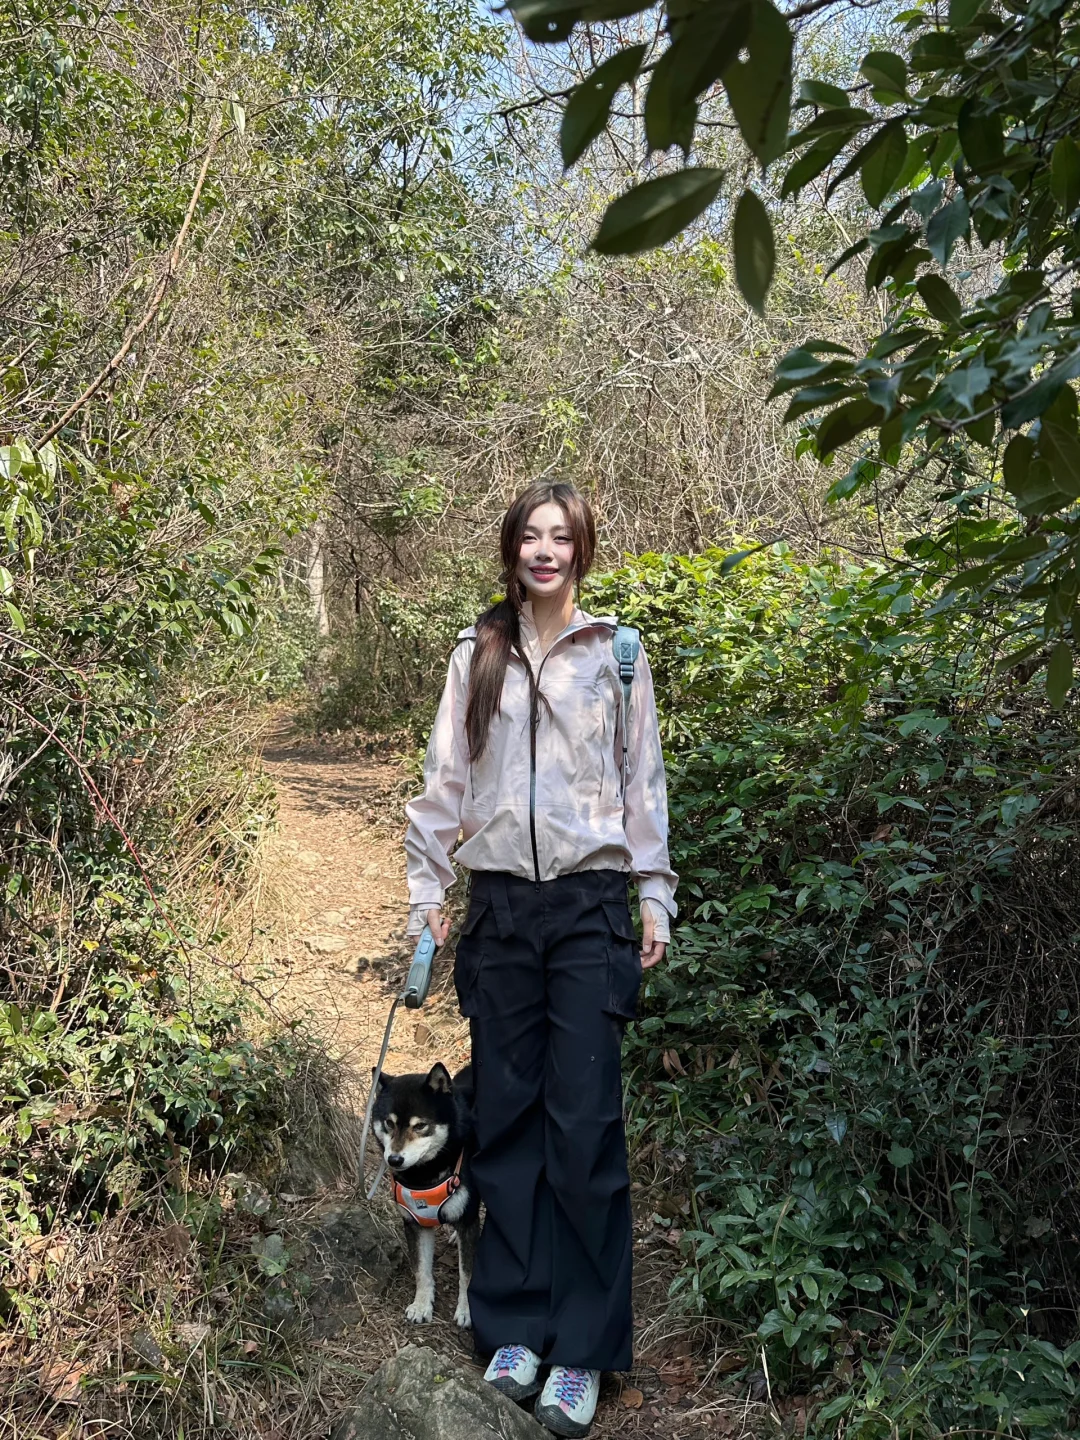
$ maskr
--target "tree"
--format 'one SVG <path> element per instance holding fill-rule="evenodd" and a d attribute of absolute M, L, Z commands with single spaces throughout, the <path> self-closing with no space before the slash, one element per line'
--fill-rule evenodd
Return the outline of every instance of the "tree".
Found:
<path fill-rule="evenodd" d="M 769 201 L 814 189 L 824 201 L 857 176 L 865 205 L 860 233 L 833 265 L 865 257 L 865 286 L 883 297 L 883 325 L 861 356 L 832 342 L 808 339 L 779 363 L 772 394 L 789 396 L 785 418 L 802 423 L 808 443 L 822 459 L 860 447 L 832 494 L 841 499 L 873 486 L 887 498 L 926 476 L 947 518 L 907 545 L 908 560 L 944 583 L 943 606 L 960 597 L 1005 604 L 1015 644 L 1006 662 L 1032 669 L 1046 662 L 1049 697 L 1061 705 L 1071 683 L 1080 572 L 1080 442 L 1074 381 L 1080 374 L 1080 290 L 1072 287 L 1080 262 L 1080 146 L 1072 136 L 1080 113 L 1080 5 L 1062 0 L 953 0 L 946 6 L 918 4 L 890 18 L 900 37 L 893 48 L 871 48 L 847 87 L 809 78 L 793 88 L 801 26 L 824 13 L 841 26 L 866 7 L 849 0 L 809 0 L 783 12 L 767 0 L 672 0 L 664 7 L 627 0 L 515 0 L 511 7 L 530 40 L 543 44 L 567 40 L 576 26 L 658 12 L 654 39 L 610 52 L 567 97 L 561 132 L 563 163 L 572 166 L 604 130 L 620 87 L 643 92 L 644 132 L 655 171 L 610 203 L 592 243 L 603 254 L 633 254 L 663 244 L 696 220 L 722 193 L 728 176 L 718 165 L 700 164 L 718 111 L 726 115 L 758 168 L 729 207 L 737 280 L 747 303 L 763 308 L 776 264 Z"/>

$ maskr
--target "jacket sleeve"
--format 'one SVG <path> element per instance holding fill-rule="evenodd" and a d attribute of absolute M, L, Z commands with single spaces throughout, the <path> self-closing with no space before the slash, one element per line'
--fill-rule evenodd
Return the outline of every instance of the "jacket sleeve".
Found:
<path fill-rule="evenodd" d="M 439 906 L 455 877 L 449 858 L 459 833 L 462 803 L 468 771 L 465 717 L 471 644 L 459 643 L 451 658 L 447 679 L 429 739 L 424 766 L 424 791 L 406 805 L 407 827 L 405 843 L 410 906 Z"/>
<path fill-rule="evenodd" d="M 638 654 L 632 686 L 627 729 L 628 775 L 624 797 L 624 827 L 631 858 L 632 874 L 638 885 L 639 899 L 657 903 L 673 917 L 678 913 L 674 895 L 679 878 L 671 869 L 668 851 L 668 824 L 667 789 L 651 669 L 643 648 Z"/>

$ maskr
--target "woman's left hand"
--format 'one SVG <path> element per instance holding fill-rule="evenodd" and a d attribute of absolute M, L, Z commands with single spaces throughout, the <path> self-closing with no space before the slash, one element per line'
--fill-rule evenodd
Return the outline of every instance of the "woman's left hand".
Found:
<path fill-rule="evenodd" d="M 655 921 L 645 906 L 642 918 L 643 938 L 641 960 L 643 969 L 651 968 L 663 960 L 667 947 L 666 942 L 655 940 Z"/>

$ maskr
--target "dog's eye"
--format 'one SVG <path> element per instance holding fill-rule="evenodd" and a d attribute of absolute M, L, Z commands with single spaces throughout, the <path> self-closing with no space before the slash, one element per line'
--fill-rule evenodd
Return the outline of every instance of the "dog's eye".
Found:
<path fill-rule="evenodd" d="M 427 1124 L 421 1123 L 413 1126 L 414 1133 L 421 1135 L 429 1134 L 431 1127 Z"/>

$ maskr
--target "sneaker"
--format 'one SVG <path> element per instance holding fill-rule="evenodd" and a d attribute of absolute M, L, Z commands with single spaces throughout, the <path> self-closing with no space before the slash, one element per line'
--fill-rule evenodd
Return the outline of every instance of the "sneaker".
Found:
<path fill-rule="evenodd" d="M 542 1359 L 528 1347 L 517 1345 L 508 1345 L 500 1348 L 494 1355 L 484 1375 L 484 1379 L 499 1391 L 515 1401 L 522 1401 L 536 1394 L 540 1387 L 538 1375 Z"/>
<path fill-rule="evenodd" d="M 600 1372 L 596 1370 L 554 1366 L 550 1372 L 534 1411 L 535 1419 L 555 1434 L 566 1437 L 583 1437 L 588 1434 L 595 1414 L 599 1392 Z"/>

